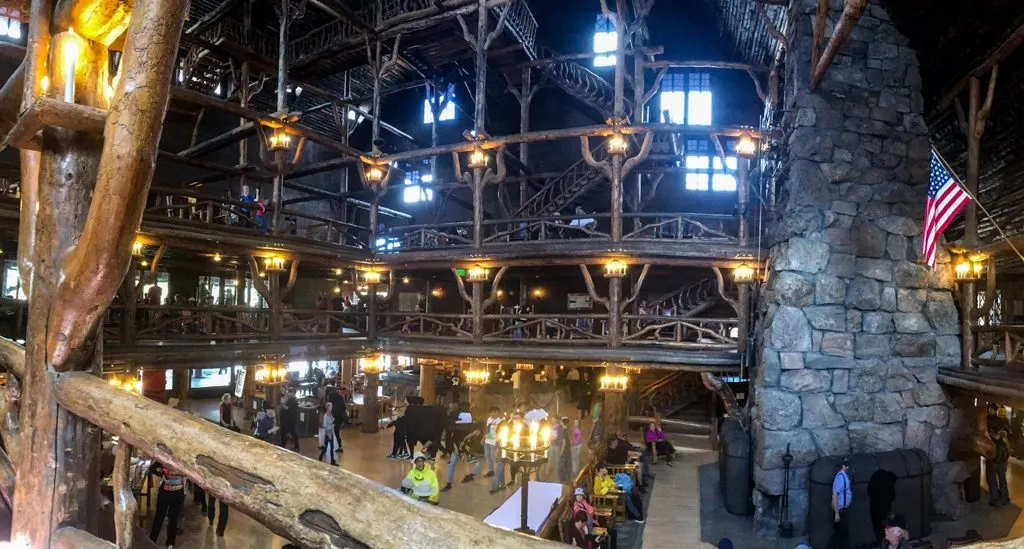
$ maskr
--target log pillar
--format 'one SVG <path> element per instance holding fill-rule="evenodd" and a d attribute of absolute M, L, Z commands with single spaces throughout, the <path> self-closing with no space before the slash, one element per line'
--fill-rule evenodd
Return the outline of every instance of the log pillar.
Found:
<path fill-rule="evenodd" d="M 271 297 L 268 304 L 270 308 L 270 334 L 271 340 L 276 340 L 280 339 L 281 331 L 281 319 L 282 299 L 280 283 L 280 273 L 275 270 L 271 270 L 267 269 L 268 273 L 267 278 Z"/>
<path fill-rule="evenodd" d="M 749 178 L 750 160 L 746 158 L 737 158 L 738 162 L 737 179 L 737 203 L 738 225 L 738 241 L 740 246 L 744 246 L 748 245 L 748 230 L 747 226 L 749 193 Z"/>
<path fill-rule="evenodd" d="M 246 418 L 253 418 L 258 410 L 255 410 L 253 405 L 255 401 L 256 385 L 256 374 L 257 366 L 252 364 L 244 366 L 243 398 L 243 402 L 246 409 Z"/>
<path fill-rule="evenodd" d="M 123 308 L 122 313 L 120 339 L 121 344 L 125 345 L 134 344 L 137 319 L 138 294 L 136 285 L 133 274 L 135 270 L 130 270 L 128 275 L 122 285 Z M 146 276 L 143 272 L 142 276 Z"/>
<path fill-rule="evenodd" d="M 472 283 L 471 307 L 472 319 L 472 338 L 474 344 L 481 344 L 483 341 L 484 327 L 483 323 L 484 319 L 483 301 L 484 285 L 483 281 L 476 281 Z"/>
<path fill-rule="evenodd" d="M 182 410 L 186 409 L 185 405 L 189 399 L 189 395 L 191 382 L 191 377 L 193 370 L 189 369 L 176 369 L 173 374 L 174 380 L 175 395 L 178 399 Z"/>
<path fill-rule="evenodd" d="M 363 391 L 363 403 L 360 415 L 362 423 L 361 428 L 361 432 L 366 433 L 376 433 L 378 430 L 378 401 L 377 394 L 379 383 L 379 373 L 364 373 L 365 379 L 365 383 Z"/>
<path fill-rule="evenodd" d="M 520 105 L 520 133 L 528 133 L 530 124 L 530 105 L 532 100 L 533 92 L 531 81 L 532 71 L 531 67 L 525 67 L 522 71 L 522 86 L 519 97 Z M 524 178 L 519 185 L 519 201 L 518 205 L 521 209 L 528 200 L 530 192 L 529 179 Z M 529 155 L 529 143 L 521 143 L 519 146 L 519 159 L 523 165 L 528 167 Z"/>
<path fill-rule="evenodd" d="M 549 383 L 553 386 L 555 381 L 557 378 L 557 366 L 553 365 L 545 365 L 544 367 L 545 377 Z"/>
<path fill-rule="evenodd" d="M 367 339 L 370 341 L 376 341 L 377 335 L 377 318 L 378 312 L 377 283 L 367 283 L 368 296 L 367 311 L 368 316 L 367 321 Z"/>
<path fill-rule="evenodd" d="M 605 436 L 613 436 L 617 431 L 626 431 L 626 396 L 625 392 L 604 391 L 604 406 L 603 411 L 605 422 Z M 624 374 L 623 370 L 618 367 L 608 367 L 605 372 L 608 375 L 616 376 Z"/>
<path fill-rule="evenodd" d="M 472 187 L 473 209 L 473 248 L 478 249 L 482 247 L 483 237 L 483 229 L 484 207 L 483 198 L 485 171 L 485 168 L 474 168 L 472 171 Z M 503 154 L 500 150 L 497 154 Z"/>
<path fill-rule="evenodd" d="M 420 364 L 419 396 L 424 399 L 424 405 L 435 405 L 436 397 L 436 367 L 432 364 Z"/>
<path fill-rule="evenodd" d="M 972 361 L 975 342 L 974 333 L 972 329 L 973 324 L 971 314 L 977 304 L 975 294 L 975 284 L 972 280 L 960 283 L 960 308 L 961 312 L 960 317 L 961 341 L 961 365 L 962 369 L 970 369 L 974 367 Z"/>
<path fill-rule="evenodd" d="M 751 320 L 750 315 L 751 308 L 750 303 L 751 288 L 749 284 L 743 283 L 738 285 L 737 314 L 738 321 L 737 346 L 740 358 L 741 377 L 745 377 L 749 364 L 749 350 L 748 339 Z"/>
<path fill-rule="evenodd" d="M 622 344 L 622 313 L 621 309 L 622 295 L 622 286 L 623 278 L 619 277 L 609 277 L 609 284 L 608 311 L 609 316 L 608 329 L 608 342 L 610 347 L 620 347 Z"/>
<path fill-rule="evenodd" d="M 345 385 L 351 388 L 355 363 L 356 359 L 342 359 L 340 362 L 341 380 L 341 384 Z"/>
<path fill-rule="evenodd" d="M 469 401 L 470 411 L 474 421 L 480 421 L 487 415 L 488 405 L 485 390 L 485 386 L 481 385 L 469 385 Z"/>
<path fill-rule="evenodd" d="M 519 373 L 520 381 L 520 385 L 518 399 L 526 403 L 528 402 L 532 395 L 533 390 L 534 376 L 534 372 L 532 368 L 527 369 L 521 369 Z"/>
<path fill-rule="evenodd" d="M 616 154 L 611 158 L 611 181 L 610 228 L 611 240 L 614 242 L 621 242 L 623 233 L 622 226 L 623 202 L 623 164 L 624 160 L 622 155 Z"/>

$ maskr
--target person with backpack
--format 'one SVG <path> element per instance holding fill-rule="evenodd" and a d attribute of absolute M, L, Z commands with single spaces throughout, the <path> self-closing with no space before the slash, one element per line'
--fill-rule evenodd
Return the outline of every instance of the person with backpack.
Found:
<path fill-rule="evenodd" d="M 182 474 L 164 465 L 154 461 L 150 470 L 150 474 L 155 474 L 162 477 L 157 496 L 155 514 L 149 537 L 155 544 L 163 527 L 163 522 L 167 519 L 167 532 L 166 537 L 167 549 L 172 549 L 175 543 L 178 527 L 178 520 L 181 515 L 184 502 L 184 491 L 185 479 Z"/>

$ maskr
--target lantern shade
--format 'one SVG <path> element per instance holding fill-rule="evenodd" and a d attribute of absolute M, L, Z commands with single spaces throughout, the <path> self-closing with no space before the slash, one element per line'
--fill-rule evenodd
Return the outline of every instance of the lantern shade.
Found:
<path fill-rule="evenodd" d="M 276 128 L 269 137 L 269 149 L 272 151 L 285 151 L 289 150 L 291 137 L 283 128 Z"/>
<path fill-rule="evenodd" d="M 472 282 L 478 282 L 487 281 L 489 274 L 489 270 L 479 265 L 474 265 L 466 270 L 466 279 Z"/>
<path fill-rule="evenodd" d="M 606 392 L 625 392 L 628 388 L 629 379 L 627 375 L 620 375 L 604 374 L 599 379 L 599 390 Z"/>
<path fill-rule="evenodd" d="M 747 133 L 743 133 L 736 143 L 736 153 L 738 157 L 749 159 L 756 158 L 758 151 L 757 142 Z"/>
<path fill-rule="evenodd" d="M 364 176 L 367 182 L 372 183 L 377 183 L 381 182 L 384 178 L 385 174 L 384 170 L 380 166 L 374 165 L 364 166 Z"/>
<path fill-rule="evenodd" d="M 368 284 L 376 284 L 381 282 L 382 278 L 382 274 L 378 271 L 364 271 L 363 274 L 364 282 Z"/>
<path fill-rule="evenodd" d="M 973 267 L 970 261 L 963 260 L 957 263 L 954 268 L 955 274 L 955 278 L 962 281 L 973 280 Z"/>
<path fill-rule="evenodd" d="M 265 259 L 265 264 L 266 270 L 273 271 L 281 271 L 285 270 L 285 258 L 280 256 L 270 256 Z"/>
<path fill-rule="evenodd" d="M 609 153 L 615 155 L 623 155 L 627 153 L 629 149 L 628 142 L 620 132 L 614 132 L 607 142 L 607 145 Z"/>
<path fill-rule="evenodd" d="M 748 265 L 742 264 L 733 270 L 733 277 L 735 282 L 740 283 L 748 283 L 753 281 L 755 273 L 754 269 Z"/>
<path fill-rule="evenodd" d="M 628 266 L 625 262 L 617 259 L 611 259 L 605 265 L 605 278 L 620 278 L 626 275 Z"/>
<path fill-rule="evenodd" d="M 485 385 L 489 382 L 490 374 L 489 370 L 486 368 L 473 368 L 464 372 L 466 383 L 467 385 L 476 386 L 480 386 Z"/>
<path fill-rule="evenodd" d="M 487 167 L 489 160 L 487 153 L 484 151 L 479 143 L 475 143 L 472 151 L 470 152 L 467 164 L 469 168 L 475 169 Z"/>

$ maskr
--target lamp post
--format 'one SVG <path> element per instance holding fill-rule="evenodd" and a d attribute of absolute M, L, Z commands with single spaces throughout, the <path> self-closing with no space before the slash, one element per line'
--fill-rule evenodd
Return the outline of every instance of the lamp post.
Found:
<path fill-rule="evenodd" d="M 488 367 L 475 360 L 471 362 L 470 367 L 464 371 L 465 382 L 469 389 L 469 394 L 470 410 L 476 422 L 486 415 L 485 386 L 490 382 L 490 372 Z"/>
<path fill-rule="evenodd" d="M 748 342 L 750 318 L 750 287 L 758 282 L 756 278 L 757 273 L 756 269 L 744 263 L 734 268 L 732 273 L 734 281 L 737 285 L 738 295 L 736 305 L 738 322 L 737 331 L 737 348 L 740 357 L 741 377 L 746 376 L 750 353 L 750 342 Z"/>
<path fill-rule="evenodd" d="M 618 259 L 612 259 L 606 262 L 604 277 L 608 279 L 609 283 L 608 312 L 609 316 L 608 327 L 608 333 L 609 347 L 621 347 L 622 337 L 622 309 L 620 305 L 622 301 L 622 282 L 628 271 L 627 263 Z"/>
<path fill-rule="evenodd" d="M 972 327 L 972 314 L 977 306 L 976 297 L 976 283 L 984 271 L 984 265 L 981 261 L 977 261 L 965 255 L 957 260 L 954 266 L 954 273 L 955 279 L 960 288 L 961 352 L 961 368 L 966 369 L 972 367 L 972 353 L 974 349 L 974 333 Z"/>
<path fill-rule="evenodd" d="M 362 280 L 367 285 L 367 338 L 372 341 L 376 339 L 377 329 L 377 315 L 378 311 L 377 288 L 382 279 L 382 272 L 375 270 L 366 270 L 361 273 Z"/>
<path fill-rule="evenodd" d="M 256 371 L 255 377 L 257 386 L 263 386 L 266 397 L 266 400 L 270 402 L 274 407 L 280 403 L 281 389 L 287 382 L 287 377 L 288 373 L 287 368 L 282 362 L 275 361 L 261 365 Z"/>
<path fill-rule="evenodd" d="M 359 360 L 361 370 L 364 375 L 363 400 L 363 408 L 361 414 L 362 421 L 361 432 L 366 433 L 376 433 L 378 429 L 378 405 L 377 394 L 379 383 L 379 376 L 384 367 L 387 360 L 383 355 L 373 355 Z"/>
<path fill-rule="evenodd" d="M 534 536 L 535 531 L 528 527 L 529 472 L 538 470 L 548 460 L 548 451 L 551 445 L 552 427 L 547 419 L 535 422 L 527 422 L 518 412 L 513 412 L 500 422 L 497 427 L 498 443 L 503 461 L 515 467 L 520 471 L 521 489 L 521 508 L 520 527 L 514 531 Z"/>

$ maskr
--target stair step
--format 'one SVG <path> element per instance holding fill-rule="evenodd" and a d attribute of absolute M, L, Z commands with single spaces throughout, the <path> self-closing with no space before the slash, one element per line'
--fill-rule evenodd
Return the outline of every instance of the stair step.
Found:
<path fill-rule="evenodd" d="M 712 445 L 711 440 L 709 435 L 691 435 L 670 433 L 666 437 L 673 445 L 678 450 L 684 449 L 697 450 L 712 450 Z"/>

